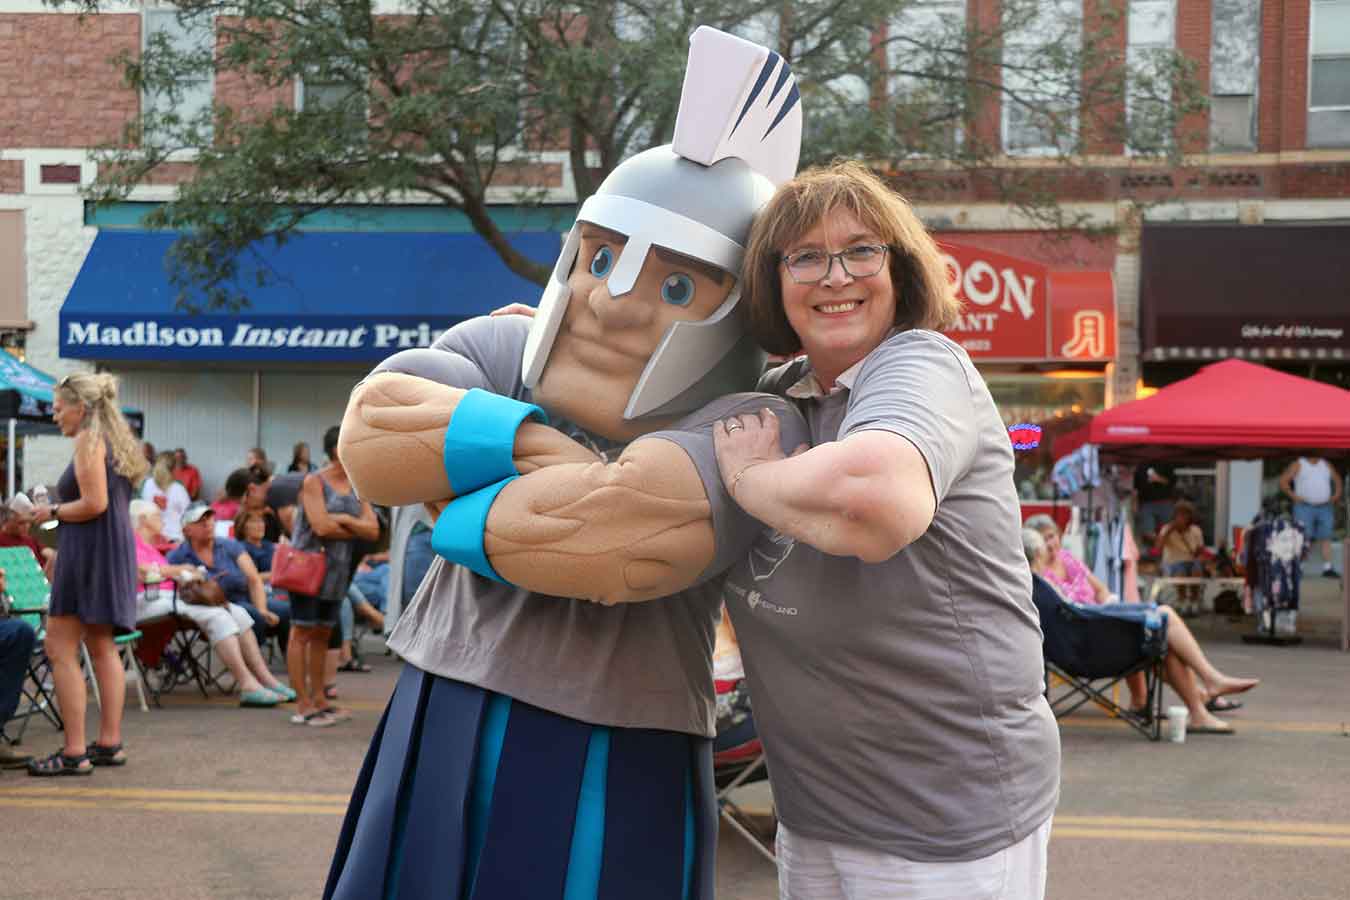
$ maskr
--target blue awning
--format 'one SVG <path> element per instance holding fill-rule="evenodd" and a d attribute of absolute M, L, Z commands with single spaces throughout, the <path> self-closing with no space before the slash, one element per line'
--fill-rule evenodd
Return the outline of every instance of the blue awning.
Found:
<path fill-rule="evenodd" d="M 261 243 L 240 256 L 238 282 L 250 305 L 242 311 L 190 313 L 175 309 L 177 292 L 169 279 L 165 256 L 176 235 L 170 232 L 106 230 L 99 233 L 59 313 L 61 357 L 108 360 L 376 361 L 404 348 L 429 345 L 446 327 L 511 302 L 537 303 L 541 288 L 511 272 L 478 234 L 309 232 L 295 234 L 282 247 Z M 560 235 L 550 232 L 511 234 L 510 243 L 534 260 L 551 265 L 560 250 Z M 256 274 L 264 270 L 269 280 L 258 288 Z M 204 297 L 195 296 L 189 302 L 204 306 Z"/>

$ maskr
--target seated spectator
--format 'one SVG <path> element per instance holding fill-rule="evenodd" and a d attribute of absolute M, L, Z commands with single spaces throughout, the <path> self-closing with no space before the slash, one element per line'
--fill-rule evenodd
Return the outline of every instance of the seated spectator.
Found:
<path fill-rule="evenodd" d="M 267 457 L 265 450 L 260 447 L 255 447 L 250 449 L 246 455 L 245 468 L 257 470 L 265 476 L 270 477 L 273 472 L 273 467 Z"/>
<path fill-rule="evenodd" d="M 8 547 L 23 546 L 29 548 L 45 573 L 49 574 L 49 568 L 56 555 L 56 551 L 52 548 L 43 546 L 31 535 L 31 529 L 34 519 L 31 512 L 20 512 L 6 505 L 0 507 L 0 547 Z"/>
<path fill-rule="evenodd" d="M 239 541 L 252 560 L 260 576 L 270 586 L 272 563 L 276 548 L 275 540 L 266 538 L 266 524 L 262 513 L 242 507 L 234 520 L 234 528 L 235 540 Z"/>
<path fill-rule="evenodd" d="M 275 543 L 280 540 L 284 533 L 280 519 L 274 510 L 267 503 L 268 489 L 273 477 L 256 469 L 250 469 L 250 479 L 244 493 L 240 509 L 252 512 L 261 517 L 264 529 L 264 540 Z M 237 531 L 233 537 L 241 539 Z"/>
<path fill-rule="evenodd" d="M 191 500 L 195 501 L 199 499 L 202 485 L 201 472 L 194 466 L 189 463 L 186 450 L 178 447 L 174 452 L 174 463 L 173 476 L 187 491 Z"/>
<path fill-rule="evenodd" d="M 390 569 L 389 552 L 384 551 L 366 555 L 357 568 L 353 580 L 353 585 L 368 604 L 382 613 L 387 609 L 387 599 Z"/>
<path fill-rule="evenodd" d="M 254 474 L 247 468 L 241 468 L 232 471 L 227 477 L 220 496 L 209 506 L 217 521 L 230 523 L 238 513 L 250 485 L 254 483 Z"/>
<path fill-rule="evenodd" d="M 1232 734 L 1232 726 L 1216 717 L 1213 712 L 1237 710 L 1242 703 L 1228 699 L 1228 695 L 1249 691 L 1260 683 L 1258 679 L 1231 677 L 1217 669 L 1203 652 L 1193 634 L 1180 615 L 1166 605 L 1109 603 L 1101 606 L 1090 606 L 1098 615 L 1132 617 L 1145 610 L 1156 611 L 1163 619 L 1166 627 L 1167 651 L 1164 660 L 1164 678 L 1189 709 L 1188 733 Z M 1022 534 L 1025 553 L 1033 575 L 1033 591 L 1052 591 L 1060 602 L 1069 602 L 1045 577 L 1050 561 L 1049 547 L 1039 530 L 1024 527 Z M 1132 712 L 1142 716 L 1148 714 L 1141 676 L 1138 684 L 1129 683 Z"/>
<path fill-rule="evenodd" d="M 0 569 L 0 727 L 10 720 L 17 711 L 23 681 L 27 674 L 30 661 L 36 641 L 36 635 L 32 626 L 22 619 L 9 617 L 8 599 L 5 573 L 4 569 Z M 22 753 L 0 740 L 0 768 L 9 769 L 25 768 L 32 758 L 31 754 Z"/>
<path fill-rule="evenodd" d="M 1155 549 L 1161 554 L 1163 575 L 1167 577 L 1203 577 L 1207 574 L 1205 564 L 1200 557 L 1206 550 L 1202 529 L 1195 523 L 1196 510 L 1193 504 L 1185 500 L 1180 500 L 1174 505 L 1172 518 L 1160 528 Z M 1189 603 L 1198 603 L 1203 593 L 1203 587 L 1199 585 L 1182 585 L 1178 587 L 1178 596 Z"/>
<path fill-rule="evenodd" d="M 250 707 L 269 707 L 295 699 L 295 693 L 272 674 L 263 660 L 253 628 L 253 619 L 239 604 L 228 602 L 223 606 L 208 606 L 183 602 L 180 596 L 176 613 L 192 620 L 204 634 L 234 679 L 241 692 L 240 705 Z M 131 502 L 130 512 L 135 536 L 137 564 L 141 587 L 137 595 L 137 622 L 166 615 L 174 611 L 173 595 L 176 584 L 188 583 L 200 574 L 195 566 L 187 563 L 172 563 L 154 547 L 153 539 L 162 527 L 162 514 L 155 505 L 144 499 Z"/>
<path fill-rule="evenodd" d="M 192 501 L 186 488 L 175 480 L 173 473 L 174 455 L 168 452 L 158 454 L 149 477 L 143 482 L 140 493 L 141 499 L 153 502 L 162 512 L 164 536 L 175 543 L 183 541 L 182 524 L 182 515 Z"/>
<path fill-rule="evenodd" d="M 1047 544 L 1048 561 L 1043 576 L 1069 601 L 1085 605 L 1095 605 L 1110 602 L 1116 599 L 1103 582 L 1096 578 L 1087 567 L 1061 546 L 1059 527 L 1049 515 L 1039 514 L 1028 518 L 1023 526 L 1036 530 Z"/>
<path fill-rule="evenodd" d="M 219 583 L 228 600 L 241 606 L 252 619 L 254 632 L 260 644 L 273 629 L 280 635 L 289 632 L 289 606 L 273 602 L 269 608 L 265 585 L 247 551 L 235 540 L 216 537 L 214 515 L 211 507 L 198 503 L 190 507 L 183 517 L 185 541 L 168 554 L 169 563 L 205 567 L 208 576 Z"/>
<path fill-rule="evenodd" d="M 302 441 L 294 444 L 292 462 L 287 469 L 288 473 L 308 473 L 318 469 L 312 462 L 310 456 L 310 449 L 307 442 Z"/>

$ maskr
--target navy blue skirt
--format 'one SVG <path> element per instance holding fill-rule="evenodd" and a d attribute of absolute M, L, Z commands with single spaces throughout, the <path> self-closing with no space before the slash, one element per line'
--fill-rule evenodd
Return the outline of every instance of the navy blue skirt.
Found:
<path fill-rule="evenodd" d="M 431 897 L 454 900 L 713 900 L 717 814 L 710 740 L 676 732 L 591 726 L 467 684 L 435 676 L 409 665 L 405 668 L 377 730 L 355 786 L 324 893 L 325 900 L 418 900 Z"/>

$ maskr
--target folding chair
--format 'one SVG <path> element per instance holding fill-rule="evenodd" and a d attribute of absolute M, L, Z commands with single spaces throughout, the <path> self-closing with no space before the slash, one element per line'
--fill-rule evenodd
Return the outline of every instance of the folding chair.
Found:
<path fill-rule="evenodd" d="M 750 707 L 749 695 L 745 681 L 741 679 L 734 681 L 717 681 L 717 734 L 714 740 L 714 779 L 720 818 L 750 842 L 753 848 L 770 862 L 776 864 L 774 845 L 775 821 L 766 829 L 762 816 L 754 816 L 736 803 L 731 794 L 737 789 L 769 778 L 763 746 L 758 737 Z"/>
<path fill-rule="evenodd" d="M 0 548 L 0 568 L 5 569 L 11 614 L 29 622 L 37 635 L 26 676 L 21 688 L 20 704 L 12 720 L 20 723 L 11 743 L 20 743 L 32 716 L 41 715 L 60 731 L 64 726 L 55 701 L 54 689 L 51 685 L 51 666 L 44 649 L 45 629 L 50 590 L 36 560 L 26 547 Z"/>
<path fill-rule="evenodd" d="M 204 698 L 209 697 L 209 688 L 213 687 L 223 694 L 233 693 L 221 681 L 221 676 L 214 672 L 212 648 L 207 637 L 192 619 L 181 612 L 178 588 L 175 583 L 171 597 L 172 605 L 167 613 L 137 622 L 137 627 L 144 636 L 138 644 L 136 658 L 155 705 L 160 708 L 162 695 L 180 685 L 195 684 Z"/>
<path fill-rule="evenodd" d="M 1033 601 L 1037 608 L 1044 637 L 1044 661 L 1046 672 L 1046 696 L 1057 719 L 1069 714 L 1091 701 L 1153 741 L 1161 737 L 1162 670 L 1166 647 L 1166 619 L 1150 607 L 1140 604 L 1116 604 L 1106 607 L 1083 606 L 1066 601 L 1048 582 L 1033 574 Z M 1123 680 L 1137 673 L 1144 673 L 1147 694 L 1146 715 L 1140 716 L 1115 702 L 1113 691 Z"/>

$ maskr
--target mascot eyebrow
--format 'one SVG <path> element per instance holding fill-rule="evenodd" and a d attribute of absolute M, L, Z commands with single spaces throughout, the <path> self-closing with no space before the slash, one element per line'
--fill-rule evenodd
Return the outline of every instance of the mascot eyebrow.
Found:
<path fill-rule="evenodd" d="M 651 248 L 655 254 L 664 264 L 678 270 L 689 270 L 699 273 L 719 286 L 724 283 L 729 274 L 718 267 L 654 243 Z M 589 241 L 607 241 L 621 246 L 627 243 L 628 237 L 616 231 L 591 223 L 582 223 L 580 234 L 581 239 Z"/>

